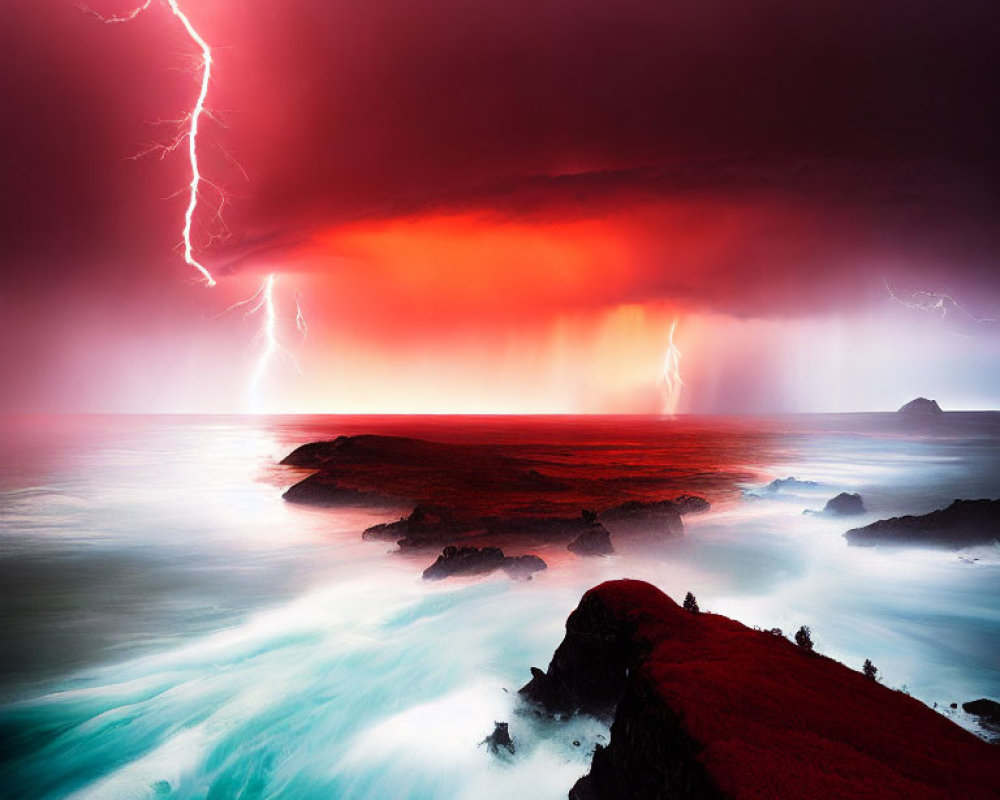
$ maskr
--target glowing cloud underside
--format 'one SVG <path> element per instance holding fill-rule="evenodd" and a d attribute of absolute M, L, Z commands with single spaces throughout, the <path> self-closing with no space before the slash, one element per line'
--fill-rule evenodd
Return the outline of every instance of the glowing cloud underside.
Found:
<path fill-rule="evenodd" d="M 680 372 L 679 363 L 682 355 L 674 342 L 674 335 L 678 321 L 674 320 L 671 325 L 668 338 L 668 346 L 663 369 L 663 383 L 665 390 L 663 413 L 670 415 L 676 414 L 679 406 L 682 389 L 684 385 Z"/>

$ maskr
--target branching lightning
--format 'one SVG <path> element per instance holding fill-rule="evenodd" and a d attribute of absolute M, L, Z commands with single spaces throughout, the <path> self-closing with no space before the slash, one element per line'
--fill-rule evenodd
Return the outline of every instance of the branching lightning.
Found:
<path fill-rule="evenodd" d="M 943 319 L 947 319 L 957 317 L 960 322 L 973 324 L 977 326 L 990 326 L 998 321 L 992 318 L 979 318 L 963 307 L 950 295 L 919 290 L 915 290 L 904 293 L 895 291 L 886 279 L 884 285 L 891 299 L 903 305 L 908 308 L 938 315 Z"/>
<path fill-rule="evenodd" d="M 281 344 L 278 330 L 279 318 L 276 307 L 274 290 L 278 278 L 273 273 L 266 276 L 262 284 L 251 297 L 233 304 L 222 313 L 227 313 L 243 308 L 243 317 L 248 318 L 262 313 L 262 323 L 252 342 L 253 347 L 261 346 L 250 383 L 250 393 L 255 394 L 258 390 L 268 366 L 275 357 L 280 356 L 286 358 L 301 376 L 301 371 L 296 360 L 290 351 Z M 308 334 L 305 318 L 302 311 L 299 293 L 296 291 L 296 327 L 304 341 Z"/>
<path fill-rule="evenodd" d="M 675 415 L 679 406 L 680 398 L 684 382 L 681 377 L 680 370 L 680 360 L 682 356 L 674 341 L 674 335 L 677 324 L 676 318 L 672 323 L 669 331 L 667 352 L 665 358 L 662 378 L 665 390 L 664 414 Z"/>
<path fill-rule="evenodd" d="M 199 93 L 192 111 L 186 116 L 187 130 L 170 145 L 164 146 L 162 150 L 173 151 L 183 139 L 187 141 L 191 179 L 189 185 L 189 199 L 184 219 L 183 232 L 183 249 L 185 262 L 201 274 L 207 286 L 215 286 L 216 282 L 209 270 L 195 257 L 192 241 L 192 226 L 200 195 L 200 188 L 203 181 L 199 168 L 197 142 L 200 120 L 205 111 L 205 104 L 211 79 L 212 53 L 209 46 L 193 26 L 187 16 L 180 8 L 176 0 L 165 0 L 173 15 L 180 21 L 189 37 L 201 51 L 201 77 Z M 153 0 L 147 0 L 144 4 L 123 15 L 104 17 L 86 6 L 82 8 L 103 22 L 109 24 L 130 22 L 151 6 Z"/>
<path fill-rule="evenodd" d="M 195 28 L 176 0 L 164 0 L 173 15 L 182 25 L 187 35 L 200 51 L 200 81 L 198 94 L 193 107 L 178 123 L 181 129 L 174 139 L 164 144 L 154 144 L 134 157 L 138 158 L 152 152 L 159 152 L 162 157 L 177 150 L 186 142 L 191 179 L 188 185 L 188 202 L 185 212 L 182 232 L 184 261 L 197 270 L 208 287 L 216 286 L 216 281 L 209 269 L 196 258 L 192 238 L 192 230 L 200 199 L 203 185 L 212 187 L 222 198 L 217 215 L 221 222 L 221 210 L 225 203 L 225 196 L 217 186 L 204 178 L 200 171 L 198 155 L 198 137 L 200 121 L 204 115 L 212 115 L 205 106 L 212 75 L 213 58 L 211 48 Z M 260 287 L 250 298 L 233 304 L 223 314 L 243 307 L 245 317 L 262 314 L 262 322 L 252 342 L 252 347 L 260 347 L 250 384 L 251 395 L 256 395 L 269 364 L 278 356 L 286 357 L 301 375 L 300 370 L 295 358 L 280 342 L 279 321 L 275 300 L 276 275 L 272 273 L 267 275 Z M 85 6 L 80 5 L 85 11 L 105 24 L 129 23 L 152 6 L 154 0 L 146 0 L 142 5 L 124 14 L 106 17 Z M 295 325 L 303 341 L 308 337 L 308 329 L 302 307 L 302 295 L 295 291 Z"/>

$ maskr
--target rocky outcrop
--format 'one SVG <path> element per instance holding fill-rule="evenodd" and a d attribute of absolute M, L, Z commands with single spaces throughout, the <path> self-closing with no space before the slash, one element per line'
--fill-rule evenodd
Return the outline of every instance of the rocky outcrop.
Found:
<path fill-rule="evenodd" d="M 507 574 L 514 578 L 529 578 L 535 573 L 546 569 L 547 565 L 545 561 L 536 555 L 531 554 L 516 556 L 506 556 L 501 567 Z"/>
<path fill-rule="evenodd" d="M 785 493 L 793 493 L 800 490 L 810 490 L 818 488 L 820 484 L 810 480 L 801 480 L 789 475 L 789 477 L 774 480 L 760 488 L 744 490 L 743 495 L 745 499 L 758 499 L 771 497 Z"/>
<path fill-rule="evenodd" d="M 962 707 L 964 711 L 977 717 L 982 724 L 996 732 L 1000 733 L 1000 703 L 986 698 L 982 698 L 977 700 L 963 703 Z"/>
<path fill-rule="evenodd" d="M 979 800 L 997 797 L 1000 767 L 994 748 L 907 695 L 892 690 L 828 658 L 804 651 L 787 640 L 716 615 L 688 613 L 650 584 L 629 580 L 605 583 L 587 592 L 567 621 L 566 634 L 546 672 L 536 668 L 520 695 L 543 713 L 565 715 L 579 712 L 613 717 L 609 746 L 596 748 L 589 773 L 570 790 L 571 800 L 681 800 L 685 798 L 740 800 L 772 798 L 940 800 L 957 797 Z"/>
<path fill-rule="evenodd" d="M 393 522 L 377 524 L 363 531 L 362 537 L 367 540 L 382 540 L 395 541 L 403 548 L 438 546 L 468 536 L 473 533 L 486 529 L 481 521 L 457 518 L 451 509 L 445 507 L 427 506 L 417 506 L 410 515 Z"/>
<path fill-rule="evenodd" d="M 822 513 L 826 515 L 837 516 L 844 516 L 857 515 L 866 513 L 862 498 L 860 494 L 842 492 L 827 502 Z"/>
<path fill-rule="evenodd" d="M 848 531 L 845 536 L 850 544 L 863 546 L 886 545 L 912 545 L 944 547 L 952 549 L 991 544 L 1000 541 L 1000 500 L 979 499 L 975 500 L 956 500 L 946 508 L 923 515 L 895 517 L 877 521 L 866 526 Z"/>
<path fill-rule="evenodd" d="M 672 503 L 680 515 L 683 515 L 707 512 L 710 508 L 710 504 L 708 500 L 701 496 L 686 494 L 682 494 L 673 499 Z"/>
<path fill-rule="evenodd" d="M 527 577 L 534 573 L 545 569 L 547 565 L 540 557 L 529 555 L 506 557 L 500 547 L 470 547 L 448 546 L 431 566 L 423 571 L 423 580 L 439 580 L 450 577 L 483 575 L 502 569 L 513 577 Z"/>
<path fill-rule="evenodd" d="M 282 498 L 288 502 L 325 507 L 345 507 L 388 508 L 397 507 L 404 502 L 401 498 L 389 496 L 376 491 L 364 490 L 342 485 L 334 476 L 323 473 L 318 473 L 308 477 L 292 486 L 283 493 Z"/>
<path fill-rule="evenodd" d="M 606 530 L 617 537 L 624 536 L 639 536 L 649 539 L 667 539 L 679 537 L 684 534 L 684 528 L 679 509 L 673 500 L 663 500 L 652 502 L 629 501 L 601 512 L 597 517 Z"/>
<path fill-rule="evenodd" d="M 918 397 L 899 408 L 897 413 L 910 417 L 933 417 L 944 413 L 936 401 L 922 397 Z"/>
<path fill-rule="evenodd" d="M 594 521 L 590 524 L 571 542 L 567 545 L 567 549 L 579 556 L 593 556 L 608 555 L 614 552 L 608 530 L 598 522 Z"/>

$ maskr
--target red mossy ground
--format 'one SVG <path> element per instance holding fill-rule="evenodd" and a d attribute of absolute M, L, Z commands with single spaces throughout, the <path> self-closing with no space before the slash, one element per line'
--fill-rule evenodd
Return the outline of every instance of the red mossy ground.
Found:
<path fill-rule="evenodd" d="M 913 698 L 886 687 L 827 657 L 807 653 L 786 639 L 753 630 L 720 615 L 688 613 L 656 588 L 640 581 L 623 580 L 606 583 L 592 589 L 614 613 L 636 625 L 636 636 L 653 646 L 640 668 L 640 678 L 648 679 L 694 741 L 703 748 L 698 756 L 724 793 L 734 798 L 903 798 L 912 799 L 1000 798 L 1000 748 L 986 743 Z"/>

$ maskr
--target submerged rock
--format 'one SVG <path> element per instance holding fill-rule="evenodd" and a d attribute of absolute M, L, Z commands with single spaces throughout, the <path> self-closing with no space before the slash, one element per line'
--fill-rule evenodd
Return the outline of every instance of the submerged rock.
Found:
<path fill-rule="evenodd" d="M 850 493 L 842 492 L 827 502 L 823 510 L 823 514 L 832 515 L 845 516 L 862 514 L 866 512 L 861 495 L 857 493 Z"/>
<path fill-rule="evenodd" d="M 505 556 L 501 548 L 495 547 L 483 547 L 447 546 L 435 562 L 423 572 L 423 580 L 438 580 L 455 576 L 485 575 L 501 568 L 512 577 L 526 577 L 547 567 L 544 561 L 536 555 Z"/>
<path fill-rule="evenodd" d="M 908 416 L 915 416 L 922 417 L 939 415 L 944 413 L 936 401 L 922 397 L 918 397 L 899 408 L 897 413 Z"/>
<path fill-rule="evenodd" d="M 918 516 L 909 515 L 880 520 L 860 528 L 850 530 L 844 534 L 850 544 L 864 546 L 885 545 L 917 545 L 947 547 L 951 549 L 992 544 L 1000 541 L 1000 500 L 957 500 L 946 508 Z"/>
<path fill-rule="evenodd" d="M 505 749 L 511 754 L 515 754 L 515 745 L 509 734 L 509 724 L 506 722 L 495 722 L 494 731 L 483 740 L 480 745 L 486 744 L 491 753 L 498 755 L 501 748 Z"/>
<path fill-rule="evenodd" d="M 925 800 L 961 797 L 976 800 L 995 798 L 1000 779 L 1000 763 L 994 748 L 909 696 L 890 689 L 824 656 L 806 653 L 788 641 L 717 615 L 688 613 L 652 585 L 624 579 L 605 583 L 587 592 L 566 622 L 566 634 L 546 672 L 536 668 L 520 695 L 549 714 L 565 715 L 580 712 L 613 717 L 609 745 L 595 748 L 590 772 L 571 789 L 570 800 L 640 800 L 800 798 L 902 798 Z"/>

